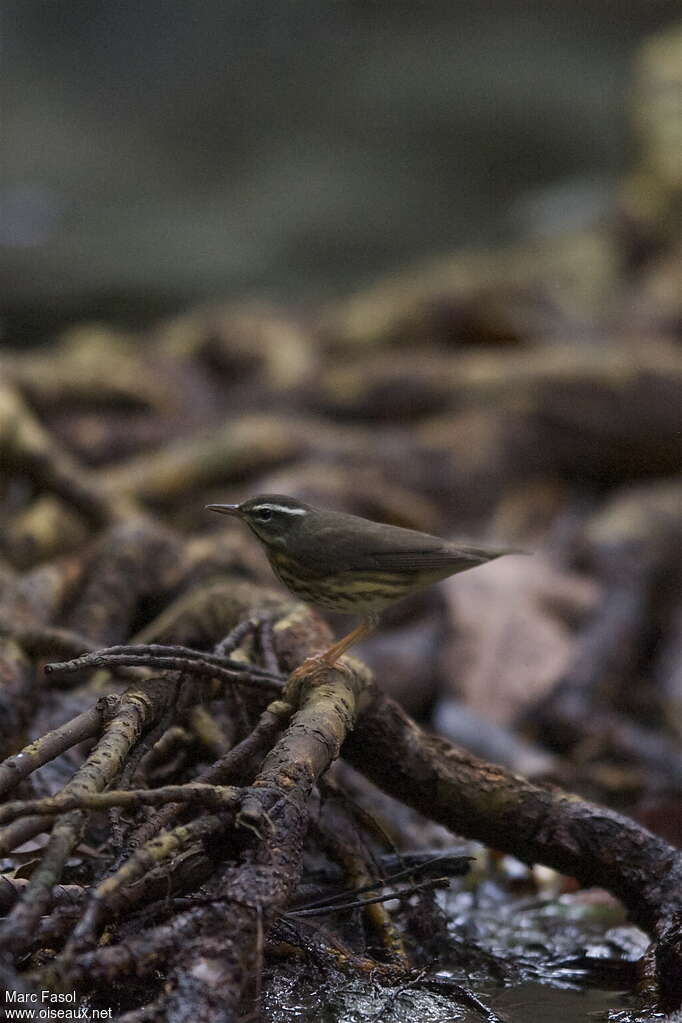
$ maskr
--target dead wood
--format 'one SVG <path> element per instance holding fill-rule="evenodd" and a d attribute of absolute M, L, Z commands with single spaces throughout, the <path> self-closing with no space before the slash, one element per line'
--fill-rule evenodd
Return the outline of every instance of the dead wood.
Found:
<path fill-rule="evenodd" d="M 625 817 L 552 787 L 541 787 L 477 759 L 441 739 L 422 732 L 392 700 L 377 691 L 345 747 L 344 756 L 383 789 L 458 834 L 473 837 L 529 863 L 540 862 L 578 878 L 582 883 L 601 885 L 622 900 L 632 918 L 658 942 L 658 983 L 668 1004 L 677 1004 L 681 993 L 677 978 L 682 977 L 682 961 L 676 960 L 674 940 L 682 908 L 682 853 Z"/>
<path fill-rule="evenodd" d="M 632 666 L 640 662 L 648 637 L 645 624 L 653 616 L 658 594 L 676 586 L 680 568 L 679 547 L 682 534 L 679 510 L 682 504 L 682 488 L 675 478 L 644 487 L 629 487 L 614 495 L 589 522 L 580 541 L 581 555 L 585 563 L 597 566 L 603 585 L 602 597 L 581 633 L 571 661 L 546 695 L 527 709 L 526 723 L 536 732 L 544 734 L 560 750 L 578 746 L 613 755 L 626 762 L 646 764 L 659 783 L 678 789 L 682 783 L 682 755 L 675 739 L 630 719 L 621 709 L 628 704 L 624 679 L 632 677 Z"/>
<path fill-rule="evenodd" d="M 118 803 L 137 805 L 170 803 L 177 810 L 182 803 L 238 808 L 237 824 L 256 836 L 241 865 L 227 864 L 210 884 L 211 898 L 230 902 L 241 941 L 218 936 L 213 912 L 203 915 L 181 964 L 168 960 L 174 985 L 167 1011 L 180 1019 L 211 1007 L 237 1009 L 264 935 L 293 895 L 300 870 L 302 844 L 307 827 L 309 799 L 316 779 L 344 747 L 344 754 L 382 788 L 458 833 L 474 837 L 529 862 L 543 862 L 588 884 L 601 884 L 622 899 L 633 918 L 656 938 L 666 970 L 659 969 L 658 987 L 670 1005 L 677 995 L 668 970 L 674 955 L 674 923 L 679 907 L 682 855 L 625 818 L 554 789 L 539 786 L 480 761 L 417 728 L 387 696 L 367 689 L 368 677 L 355 667 L 335 673 L 335 678 L 302 693 L 301 706 L 265 760 L 253 783 L 242 791 L 204 782 L 149 791 L 95 794 L 120 772 L 122 761 L 147 724 L 160 715 L 173 692 L 167 680 L 152 679 L 128 691 L 112 714 L 104 736 L 62 795 L 43 802 L 17 802 L 6 805 L 2 819 L 49 812 L 60 816 L 41 866 L 4 923 L 0 935 L 13 952 L 31 946 L 31 929 L 51 904 L 51 890 L 80 831 L 82 812 Z M 118 893 L 199 837 L 226 830 L 221 811 L 151 838 L 86 900 L 88 906 L 57 970 L 63 981 L 79 973 L 78 960 L 109 913 L 119 908 Z M 272 705 L 263 723 L 292 712 L 285 699 Z M 367 883 L 366 868 L 353 867 L 355 884 Z M 339 851 L 349 864 L 360 863 L 357 852 Z M 349 738 L 359 701 L 361 714 Z M 395 935 L 388 941 L 397 952 Z"/>
<path fill-rule="evenodd" d="M 680 826 L 680 485 L 682 360 L 679 345 L 679 179 L 670 173 L 672 126 L 657 115 L 619 203 L 623 221 L 492 253 L 462 253 L 306 315 L 250 303 L 197 310 L 158 326 L 146 338 L 101 327 L 79 327 L 39 352 L 3 352 L 0 391 L 0 831 L 0 978 L 15 989 L 74 987 L 94 1004 L 110 998 L 123 1020 L 227 1020 L 257 1009 L 267 975 L 316 978 L 326 991 L 337 974 L 400 989 L 431 985 L 493 1021 L 495 1014 L 472 993 L 433 975 L 439 967 L 469 969 L 474 941 L 454 938 L 434 894 L 454 871 L 420 866 L 419 850 L 444 840 L 436 825 L 612 893 L 652 939 L 641 980 L 648 1000 L 672 1009 L 682 1006 L 682 860 L 678 849 L 636 823 L 648 800 L 661 797 L 672 836 Z M 447 536 L 494 534 L 540 553 L 451 583 L 442 593 L 401 607 L 362 654 L 378 674 L 376 687 L 362 661 L 347 659 L 318 686 L 288 687 L 288 673 L 330 642 L 333 629 L 314 612 L 276 587 L 258 544 L 233 524 L 206 520 L 203 505 L 260 491 L 278 492 Z M 657 84 L 680 42 L 672 37 L 646 50 L 637 94 L 643 110 L 658 111 Z M 434 722 L 453 712 L 461 747 L 429 734 L 392 701 L 389 689 Z M 482 947 L 475 950 L 489 977 L 509 976 L 509 963 Z M 474 757 L 468 746 L 524 768 L 533 780 Z M 538 782 L 549 773 L 580 796 Z"/>

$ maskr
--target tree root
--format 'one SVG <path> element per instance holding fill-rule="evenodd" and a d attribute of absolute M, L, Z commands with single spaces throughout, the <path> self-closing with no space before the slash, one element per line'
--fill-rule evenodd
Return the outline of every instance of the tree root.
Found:
<path fill-rule="evenodd" d="M 542 863 L 576 878 L 583 884 L 604 887 L 623 902 L 631 919 L 652 936 L 657 965 L 657 988 L 667 1006 L 677 1006 L 682 995 L 678 978 L 682 977 L 682 959 L 677 957 L 681 947 L 671 940 L 682 908 L 682 853 L 628 818 L 552 787 L 534 784 L 499 767 L 487 764 L 441 739 L 422 732 L 391 699 L 376 691 L 344 748 L 344 756 L 378 786 L 458 834 L 474 838 L 529 863 Z"/>
<path fill-rule="evenodd" d="M 126 890 L 202 840 L 212 859 L 210 836 L 233 829 L 244 847 L 243 862 L 222 861 L 207 889 L 209 899 L 230 903 L 231 936 L 217 936 L 214 912 L 207 909 L 191 916 L 194 937 L 179 960 L 171 950 L 167 963 L 174 992 L 182 991 L 182 1005 L 235 1011 L 243 997 L 265 934 L 288 906 L 298 881 L 312 786 L 342 750 L 349 761 L 383 789 L 457 833 L 477 839 L 528 862 L 543 862 L 588 884 L 604 886 L 623 901 L 632 919 L 652 934 L 656 987 L 664 1005 L 674 1005 L 679 997 L 673 966 L 680 968 L 677 915 L 682 912 L 682 854 L 626 818 L 550 787 L 536 785 L 422 732 L 392 700 L 373 688 L 360 663 L 347 658 L 343 670 L 331 672 L 320 685 L 302 685 L 298 711 L 287 703 L 287 692 L 263 712 L 255 731 L 192 782 L 160 788 L 102 792 L 117 776 L 144 731 L 159 719 L 175 690 L 166 678 L 144 680 L 108 706 L 107 715 L 100 706 L 42 740 L 21 776 L 80 738 L 103 727 L 102 737 L 62 794 L 43 800 L 24 800 L 4 805 L 0 820 L 58 818 L 42 862 L 0 929 L 0 940 L 7 956 L 30 948 L 40 915 L 48 911 L 65 861 L 81 832 L 84 813 L 110 806 L 159 807 L 152 829 L 144 825 L 122 865 L 94 889 L 72 938 L 50 976 L 68 984 L 84 977 L 84 962 L 95 963 L 88 949 L 98 930 L 122 906 L 132 909 Z M 365 905 L 388 950 L 407 969 L 402 944 L 381 904 L 389 895 L 379 896 L 360 848 L 343 841 L 334 853 L 350 871 L 351 887 L 368 894 L 354 905 Z M 345 809 L 332 800 L 326 803 L 327 841 L 332 844 L 351 825 Z M 224 785 L 226 779 L 245 772 L 289 720 L 252 782 L 242 789 Z M 220 657 L 192 652 L 183 662 L 212 667 L 221 686 Z M 186 824 L 172 824 L 176 814 L 198 805 L 213 811 Z M 217 958 L 209 971 L 197 967 L 214 944 Z M 111 964 L 128 961 L 113 945 L 104 956 Z M 107 663 L 108 652 L 85 657 L 89 664 Z M 7 782 L 17 784 L 16 768 L 4 765 Z M 240 661 L 238 674 L 229 669 L 231 683 L 250 670 Z M 348 822 L 342 827 L 337 820 L 340 812 Z M 176 994 L 166 1001 L 170 1013 Z"/>

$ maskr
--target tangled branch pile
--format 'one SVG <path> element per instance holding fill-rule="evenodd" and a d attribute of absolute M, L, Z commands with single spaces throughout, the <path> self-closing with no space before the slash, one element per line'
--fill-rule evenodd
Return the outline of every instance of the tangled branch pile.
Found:
<path fill-rule="evenodd" d="M 495 1019 L 476 996 L 434 972 L 452 961 L 452 945 L 426 951 L 425 932 L 443 933 L 433 891 L 467 866 L 459 855 L 431 860 L 405 850 L 400 821 L 378 822 L 377 788 L 455 833 L 610 890 L 653 941 L 639 981 L 648 998 L 671 1008 L 682 1003 L 682 853 L 632 820 L 545 783 L 556 778 L 594 798 L 632 808 L 644 795 L 678 795 L 682 784 L 682 620 L 679 585 L 682 428 L 679 265 L 668 219 L 629 204 L 627 221 L 510 252 L 467 255 L 384 285 L 318 314 L 245 306 L 197 311 L 139 338 L 83 326 L 42 352 L 3 355 L 0 388 L 1 530 L 0 544 L 0 842 L 0 960 L 3 983 L 14 990 L 75 988 L 94 1005 L 115 1003 L 125 1020 L 230 1020 L 259 995 L 263 962 L 311 961 L 321 973 L 369 974 L 381 985 L 428 985 Z M 510 578 L 493 574 L 450 584 L 447 607 L 436 597 L 413 602 L 368 651 L 378 677 L 349 657 L 318 686 L 287 687 L 288 672 L 330 640 L 329 626 L 313 611 L 274 588 L 259 553 L 242 533 L 203 515 L 204 504 L 260 491 L 281 492 L 428 531 L 497 535 L 534 544 L 539 553 Z M 474 748 L 495 742 L 508 724 L 518 728 L 492 764 L 418 727 L 386 691 L 392 686 L 419 710 L 449 694 L 443 727 L 460 736 L 462 702 L 499 709 L 465 734 Z M 673 203 L 674 188 L 649 160 L 639 175 Z M 508 769 L 533 764 L 534 781 Z"/>

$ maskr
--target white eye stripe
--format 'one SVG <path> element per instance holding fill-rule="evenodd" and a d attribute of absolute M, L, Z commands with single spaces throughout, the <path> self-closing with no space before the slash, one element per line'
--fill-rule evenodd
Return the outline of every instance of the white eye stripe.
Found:
<path fill-rule="evenodd" d="M 253 509 L 255 513 L 265 510 L 284 513 L 289 515 L 300 516 L 307 514 L 306 509 L 283 506 L 272 504 L 262 504 Z"/>

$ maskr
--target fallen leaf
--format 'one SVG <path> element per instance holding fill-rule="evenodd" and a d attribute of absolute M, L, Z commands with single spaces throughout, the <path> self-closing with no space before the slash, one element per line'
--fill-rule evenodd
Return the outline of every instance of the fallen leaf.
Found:
<path fill-rule="evenodd" d="M 500 724 L 509 724 L 553 687 L 569 664 L 575 649 L 574 623 L 583 618 L 596 603 L 599 592 L 598 585 L 586 578 L 558 569 L 546 554 L 538 553 L 532 556 L 509 556 L 449 579 L 444 587 L 454 626 L 454 636 L 444 655 L 445 668 L 459 697 L 477 712 Z"/>

